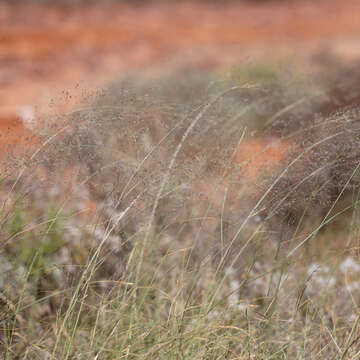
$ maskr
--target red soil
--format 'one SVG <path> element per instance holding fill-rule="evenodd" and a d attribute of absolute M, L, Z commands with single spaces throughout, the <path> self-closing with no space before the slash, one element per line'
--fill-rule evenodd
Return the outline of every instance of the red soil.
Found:
<path fill-rule="evenodd" d="M 290 149 L 290 145 L 282 141 L 273 139 L 251 140 L 253 141 L 248 140 L 241 145 L 236 155 L 236 162 L 244 166 L 244 171 L 241 173 L 245 173 L 247 178 L 251 181 L 259 177 L 259 175 L 265 172 L 270 172 L 274 170 L 279 162 L 284 159 Z"/>
<path fill-rule="evenodd" d="M 30 129 L 26 127 L 21 118 L 11 110 L 7 112 L 3 110 L 0 114 L 1 118 L 0 125 L 0 157 L 3 158 L 9 155 L 21 155 L 25 152 L 28 156 L 30 151 L 34 151 L 41 143 L 40 137 L 35 134 Z"/>

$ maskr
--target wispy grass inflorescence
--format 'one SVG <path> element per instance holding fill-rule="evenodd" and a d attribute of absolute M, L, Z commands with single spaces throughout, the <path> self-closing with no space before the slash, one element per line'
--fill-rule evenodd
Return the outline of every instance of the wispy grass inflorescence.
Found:
<path fill-rule="evenodd" d="M 43 144 L 13 168 L 2 181 L 0 308 L 0 359 L 83 359 L 288 359 L 331 358 L 354 359 L 358 357 L 358 292 L 359 284 L 358 227 L 359 107 L 340 93 L 355 83 L 346 83 L 335 89 L 319 78 L 312 82 L 293 72 L 263 64 L 235 69 L 229 73 L 181 72 L 154 79 L 123 79 L 94 94 L 71 112 L 46 118 L 38 132 Z"/>

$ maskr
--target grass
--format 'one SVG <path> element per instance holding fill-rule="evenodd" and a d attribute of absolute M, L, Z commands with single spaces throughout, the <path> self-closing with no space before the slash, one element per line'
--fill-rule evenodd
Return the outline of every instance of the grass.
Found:
<path fill-rule="evenodd" d="M 112 84 L 69 114 L 61 114 L 43 131 L 45 144 L 2 181 L 4 201 L 1 214 L 0 339 L 1 359 L 356 359 L 360 356 L 358 313 L 360 266 L 358 247 L 358 169 L 357 114 L 356 105 L 336 103 L 350 87 L 356 94 L 356 81 L 338 88 L 329 87 L 319 78 L 311 82 L 291 71 L 284 73 L 270 66 L 237 69 L 229 75 L 196 72 L 146 80 L 131 78 Z M 274 171 L 253 179 L 248 179 L 246 160 L 236 162 L 237 154 L 249 138 L 259 140 L 272 138 L 292 144 L 291 150 Z"/>

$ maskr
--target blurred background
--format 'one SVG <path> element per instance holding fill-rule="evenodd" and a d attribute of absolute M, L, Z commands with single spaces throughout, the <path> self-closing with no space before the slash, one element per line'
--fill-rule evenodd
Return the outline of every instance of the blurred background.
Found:
<path fill-rule="evenodd" d="M 141 76 L 160 73 L 180 68 L 184 70 L 196 69 L 222 71 L 235 66 L 245 66 L 260 62 L 277 63 L 291 62 L 306 72 L 319 71 L 326 72 L 333 63 L 351 63 L 360 56 L 360 2 L 355 0 L 336 0 L 308 1 L 285 0 L 211 1 L 89 1 L 34 0 L 30 1 L 0 1 L 0 128 L 8 136 L 2 136 L 2 142 L 17 141 L 28 134 L 37 111 L 46 112 L 55 104 L 60 111 L 70 109 L 85 92 L 100 88 L 112 80 L 119 79 L 132 73 Z M 27 129 L 22 128 L 22 122 L 27 123 Z"/>

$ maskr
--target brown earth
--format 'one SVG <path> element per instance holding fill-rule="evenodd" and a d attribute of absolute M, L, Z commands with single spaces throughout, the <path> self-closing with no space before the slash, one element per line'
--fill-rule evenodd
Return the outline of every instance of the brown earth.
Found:
<path fill-rule="evenodd" d="M 0 138 L 1 152 L 6 152 L 4 145 L 10 143 L 22 143 L 32 135 L 30 130 L 17 120 L 23 106 L 30 107 L 35 112 L 49 113 L 71 109 L 77 101 L 114 78 L 120 77 L 131 71 L 145 74 L 181 66 L 204 68 L 216 68 L 251 62 L 257 59 L 263 60 L 289 58 L 307 68 L 313 68 L 320 65 L 313 60 L 315 54 L 324 50 L 331 51 L 345 61 L 350 61 L 360 55 L 360 2 L 356 0 L 324 0 L 316 2 L 307 1 L 261 2 L 229 2 L 219 5 L 202 2 L 175 2 L 170 4 L 160 3 L 140 7 L 123 4 L 97 2 L 90 5 L 66 6 L 0 3 L 0 130 L 2 134 Z M 258 144 L 248 144 L 245 153 L 252 146 L 258 149 Z"/>

